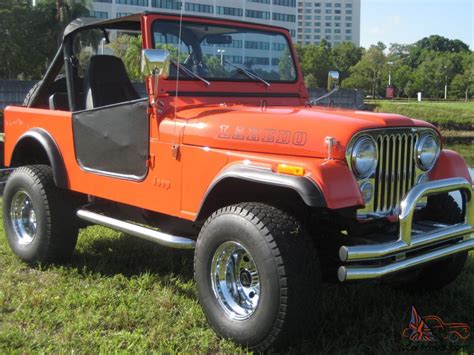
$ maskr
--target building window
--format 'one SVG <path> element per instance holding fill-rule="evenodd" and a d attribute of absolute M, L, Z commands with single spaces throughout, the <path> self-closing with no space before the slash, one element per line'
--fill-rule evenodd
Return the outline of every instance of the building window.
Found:
<path fill-rule="evenodd" d="M 105 3 L 112 3 L 112 0 L 94 0 L 94 2 Z"/>
<path fill-rule="evenodd" d="M 291 37 L 295 37 L 296 35 L 296 31 L 292 29 L 291 31 L 290 29 L 290 33 Z"/>
<path fill-rule="evenodd" d="M 266 11 L 262 11 L 252 10 L 246 9 L 246 17 L 263 19 L 268 20 L 270 19 L 270 12 Z"/>
<path fill-rule="evenodd" d="M 327 21 L 331 21 L 332 19 L 332 17 L 330 16 L 325 16 L 325 20 Z"/>
<path fill-rule="evenodd" d="M 340 21 L 341 20 L 341 16 L 335 16 L 334 19 L 336 21 Z"/>
<path fill-rule="evenodd" d="M 325 12 L 327 14 L 331 14 L 332 12 L 332 10 L 330 9 L 326 9 Z"/>
<path fill-rule="evenodd" d="M 334 33 L 336 33 L 340 34 L 341 32 L 341 30 L 340 29 L 336 29 L 335 28 Z"/>
<path fill-rule="evenodd" d="M 317 15 L 315 15 L 314 18 L 314 20 L 321 20 L 321 16 Z"/>
<path fill-rule="evenodd" d="M 305 7 L 311 7 L 312 5 L 312 3 L 310 2 L 305 2 Z"/>
<path fill-rule="evenodd" d="M 352 14 L 352 10 L 346 10 L 346 14 L 349 14 L 347 15 Z"/>
<path fill-rule="evenodd" d="M 352 21 L 352 16 L 346 16 L 346 21 Z"/>
<path fill-rule="evenodd" d="M 269 65 L 270 61 L 268 57 L 250 57 L 246 56 L 245 59 L 245 63 L 247 63 L 255 65 Z"/>
<path fill-rule="evenodd" d="M 321 3 L 314 3 L 314 6 L 317 7 L 321 7 Z"/>
<path fill-rule="evenodd" d="M 208 5 L 196 3 L 185 3 L 185 10 L 187 11 L 205 13 L 214 13 L 213 5 Z"/>
<path fill-rule="evenodd" d="M 325 38 L 327 40 L 331 40 L 332 36 L 331 38 L 331 35 L 326 35 Z"/>
<path fill-rule="evenodd" d="M 148 6 L 148 0 L 116 0 L 116 3 L 119 4 L 127 5 L 140 6 Z"/>
<path fill-rule="evenodd" d="M 352 27 L 352 23 L 346 23 L 346 27 Z"/>
<path fill-rule="evenodd" d="M 270 4 L 270 0 L 248 0 L 248 2 L 261 3 L 266 4 Z"/>
<path fill-rule="evenodd" d="M 352 8 L 352 4 L 350 3 L 346 3 L 346 8 Z"/>
<path fill-rule="evenodd" d="M 317 28 L 313 31 L 316 33 L 320 33 L 321 31 L 321 29 L 319 28 Z"/>
<path fill-rule="evenodd" d="M 338 8 L 342 7 L 341 6 L 341 3 L 335 3 L 335 7 Z"/>
<path fill-rule="evenodd" d="M 320 27 L 321 25 L 321 23 L 320 22 L 316 22 L 315 21 L 314 26 Z"/>
<path fill-rule="evenodd" d="M 314 39 L 319 40 L 320 39 L 320 35 L 314 35 Z"/>
<path fill-rule="evenodd" d="M 216 6 L 216 14 L 222 15 L 233 16 L 242 17 L 243 15 L 243 9 L 239 8 L 227 7 L 220 6 Z"/>
<path fill-rule="evenodd" d="M 174 0 L 152 0 L 151 5 L 153 7 L 167 9 L 180 10 L 182 5 L 182 2 Z"/>
<path fill-rule="evenodd" d="M 334 26 L 337 27 L 341 27 L 341 23 L 334 23 Z"/>
<path fill-rule="evenodd" d="M 305 28 L 304 31 L 306 33 L 311 33 L 312 31 L 312 29 L 310 28 Z"/>
<path fill-rule="evenodd" d="M 272 66 L 278 66 L 280 61 L 278 58 L 272 58 L 271 62 L 272 64 Z"/>
<path fill-rule="evenodd" d="M 288 47 L 286 43 L 272 43 L 272 50 L 277 51 L 283 51 Z"/>
<path fill-rule="evenodd" d="M 350 29 L 346 29 L 345 32 L 347 34 L 351 34 L 352 32 L 352 30 Z"/>
<path fill-rule="evenodd" d="M 108 19 L 108 14 L 107 12 L 99 11 L 90 11 L 90 15 L 93 17 L 100 19 Z"/>
<path fill-rule="evenodd" d="M 345 39 L 349 41 L 353 40 L 352 39 L 352 37 L 350 36 L 345 36 Z"/>
<path fill-rule="evenodd" d="M 250 41 L 246 40 L 245 43 L 245 48 L 250 49 L 269 50 L 270 48 L 270 43 L 268 42 L 254 41 Z"/>
<path fill-rule="evenodd" d="M 341 14 L 341 10 L 335 10 L 335 14 Z"/>
<path fill-rule="evenodd" d="M 305 26 L 309 27 L 313 24 L 311 22 L 305 22 Z"/>
<path fill-rule="evenodd" d="M 332 30 L 330 28 L 326 28 L 325 31 L 325 33 L 332 33 Z"/>
<path fill-rule="evenodd" d="M 116 18 L 127 16 L 132 15 L 132 13 L 125 13 L 119 12 L 117 13 L 116 14 Z"/>
<path fill-rule="evenodd" d="M 242 56 L 230 55 L 224 55 L 224 60 L 227 62 L 229 62 L 237 64 L 241 64 L 242 62 Z"/>
<path fill-rule="evenodd" d="M 325 6 L 328 7 L 332 7 L 332 3 L 326 3 Z"/>
<path fill-rule="evenodd" d="M 332 24 L 327 22 L 325 24 L 326 27 L 331 27 Z"/>
<path fill-rule="evenodd" d="M 296 22 L 296 20 L 295 15 L 292 15 L 280 13 L 274 12 L 272 15 L 273 20 L 279 21 L 290 22 Z"/>
<path fill-rule="evenodd" d="M 310 15 L 305 15 L 305 20 L 312 20 L 313 17 Z"/>
<path fill-rule="evenodd" d="M 320 9 L 316 9 L 315 8 L 314 13 L 319 14 L 321 13 L 321 10 Z"/>
<path fill-rule="evenodd" d="M 273 4 L 275 5 L 291 7 L 296 7 L 296 0 L 273 0 Z"/>

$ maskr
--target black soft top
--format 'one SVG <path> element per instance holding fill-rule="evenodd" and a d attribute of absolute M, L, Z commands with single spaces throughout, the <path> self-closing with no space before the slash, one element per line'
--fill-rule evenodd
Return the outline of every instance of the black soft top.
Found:
<path fill-rule="evenodd" d="M 78 18 L 74 20 L 68 24 L 64 31 L 63 38 L 65 38 L 78 31 L 83 30 L 89 28 L 102 28 L 107 29 L 109 28 L 119 30 L 140 31 L 140 20 L 143 13 L 138 13 L 130 15 L 113 19 L 104 20 L 91 17 L 84 17 Z"/>

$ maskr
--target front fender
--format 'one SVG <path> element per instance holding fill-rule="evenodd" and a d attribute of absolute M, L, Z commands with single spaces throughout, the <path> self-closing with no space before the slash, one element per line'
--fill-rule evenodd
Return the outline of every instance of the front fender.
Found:
<path fill-rule="evenodd" d="M 468 167 L 462 156 L 458 153 L 454 151 L 450 150 L 442 150 L 438 159 L 433 169 L 428 174 L 430 180 L 437 180 L 457 177 L 461 177 L 466 179 L 472 185 L 473 182 L 469 172 Z"/>

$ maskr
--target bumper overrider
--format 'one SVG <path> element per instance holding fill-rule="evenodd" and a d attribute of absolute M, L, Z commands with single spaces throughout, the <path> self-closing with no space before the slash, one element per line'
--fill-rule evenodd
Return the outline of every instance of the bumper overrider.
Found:
<path fill-rule="evenodd" d="M 463 178 L 452 178 L 419 184 L 412 188 L 401 203 L 401 211 L 399 215 L 399 234 L 397 240 L 378 244 L 370 244 L 350 246 L 342 246 L 339 251 L 340 260 L 345 264 L 338 269 L 338 277 L 341 282 L 353 280 L 375 279 L 420 266 L 459 253 L 474 249 L 474 200 L 473 189 L 468 181 Z M 465 222 L 447 226 L 443 225 L 427 232 L 420 233 L 413 230 L 413 219 L 417 204 L 422 199 L 429 195 L 448 192 L 459 191 L 465 196 Z"/>

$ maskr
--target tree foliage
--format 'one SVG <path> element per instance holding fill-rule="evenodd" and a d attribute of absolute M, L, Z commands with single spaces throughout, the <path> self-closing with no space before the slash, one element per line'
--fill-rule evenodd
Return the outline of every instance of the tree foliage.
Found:
<path fill-rule="evenodd" d="M 1 0 L 0 5 L 0 58 L 0 77 L 10 79 L 22 78 L 27 79 L 40 79 L 57 51 L 59 41 L 66 24 L 76 17 L 88 15 L 87 0 L 40 0 L 33 8 L 29 0 Z"/>

